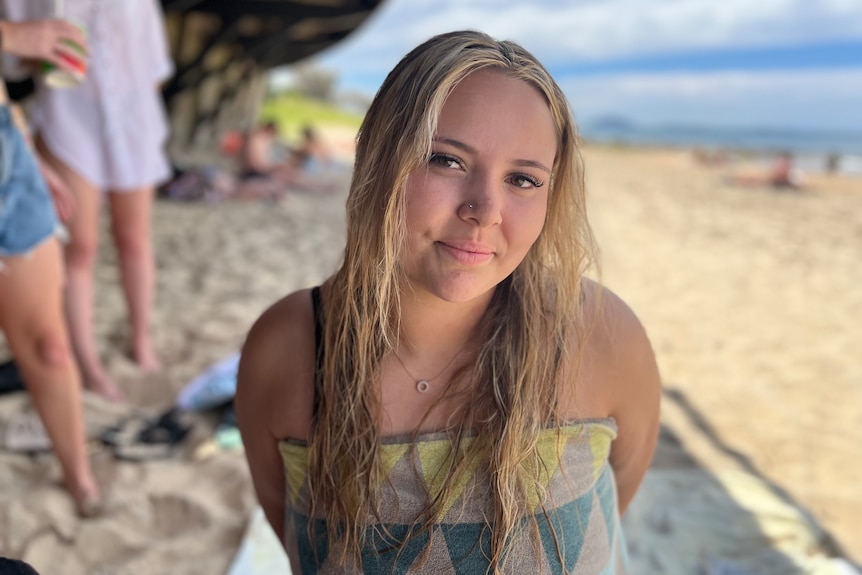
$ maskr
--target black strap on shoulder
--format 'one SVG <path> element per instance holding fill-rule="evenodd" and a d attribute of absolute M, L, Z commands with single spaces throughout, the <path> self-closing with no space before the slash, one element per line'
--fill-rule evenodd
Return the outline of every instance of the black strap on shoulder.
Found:
<path fill-rule="evenodd" d="M 316 417 L 319 407 L 319 400 L 321 383 L 320 379 L 322 375 L 324 357 L 323 348 L 323 330 L 322 315 L 323 311 L 320 294 L 320 286 L 315 286 L 311 292 L 315 329 L 315 353 L 316 359 L 314 379 L 313 417 Z"/>

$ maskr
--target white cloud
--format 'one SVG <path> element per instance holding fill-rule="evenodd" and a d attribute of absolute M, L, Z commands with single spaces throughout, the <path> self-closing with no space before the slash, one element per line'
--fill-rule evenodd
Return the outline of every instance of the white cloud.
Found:
<path fill-rule="evenodd" d="M 396 59 L 415 45 L 434 34 L 461 28 L 481 29 L 496 37 L 517 40 L 548 64 L 574 59 L 602 59 L 687 50 L 809 43 L 846 39 L 862 39 L 862 3 L 858 0 L 738 0 L 615 0 L 563 2 L 559 0 L 544 0 L 527 3 L 501 0 L 388 0 L 362 29 L 331 53 L 365 69 L 375 69 L 378 57 L 389 55 L 388 62 Z"/>
<path fill-rule="evenodd" d="M 375 14 L 353 35 L 318 58 L 319 64 L 337 72 L 341 88 L 374 93 L 387 73 L 406 52 L 435 33 L 466 28 L 480 29 L 496 37 L 512 39 L 524 45 L 554 72 L 576 61 L 609 59 L 761 46 L 789 46 L 840 40 L 862 40 L 862 0 L 542 0 L 529 3 L 511 0 L 385 0 Z M 839 71 L 739 72 L 597 76 L 572 81 L 556 76 L 571 96 L 579 115 L 621 112 L 646 121 L 717 121 L 751 125 L 850 126 L 862 130 L 858 101 L 862 101 L 862 75 L 859 69 Z"/>
<path fill-rule="evenodd" d="M 848 70 L 759 72 L 719 72 L 713 73 L 641 74 L 561 79 L 560 84 L 572 103 L 576 116 L 583 121 L 603 115 L 621 115 L 643 123 L 692 123 L 712 125 L 794 127 L 862 131 L 862 112 L 857 104 L 862 100 L 862 68 Z"/>

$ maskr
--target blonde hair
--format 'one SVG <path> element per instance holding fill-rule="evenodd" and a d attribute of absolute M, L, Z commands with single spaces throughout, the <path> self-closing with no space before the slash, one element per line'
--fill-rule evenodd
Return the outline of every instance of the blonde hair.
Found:
<path fill-rule="evenodd" d="M 487 464 L 493 503 L 491 564 L 496 572 L 505 561 L 504 548 L 526 512 L 527 491 L 536 494 L 541 465 L 535 445 L 539 431 L 550 423 L 560 423 L 557 401 L 561 361 L 581 317 L 581 277 L 594 260 L 594 242 L 586 219 L 583 174 L 576 127 L 565 96 L 544 67 L 517 43 L 495 40 L 480 32 L 463 31 L 437 35 L 408 53 L 389 74 L 374 99 L 359 131 L 354 174 L 347 203 L 347 241 L 343 264 L 324 290 L 323 364 L 316 377 L 319 402 L 310 442 L 309 479 L 312 516 L 325 519 L 329 541 L 342 541 L 342 560 L 358 557 L 368 519 L 377 516 L 376 488 L 384 481 L 379 452 L 381 414 L 379 380 L 381 360 L 398 342 L 399 295 L 407 285 L 398 264 L 404 236 L 406 183 L 410 172 L 428 161 L 439 115 L 451 91 L 467 76 L 479 70 L 492 70 L 527 83 L 545 98 L 556 128 L 557 142 L 545 224 L 541 234 L 517 269 L 497 287 L 481 325 L 484 342 L 466 376 L 472 381 L 462 420 L 467 423 L 453 432 L 458 457 L 449 470 L 442 491 L 429 505 L 420 521 L 426 528 L 432 523 L 437 502 L 443 501 L 463 463 L 479 455 Z M 474 441 L 461 443 L 469 432 Z"/>

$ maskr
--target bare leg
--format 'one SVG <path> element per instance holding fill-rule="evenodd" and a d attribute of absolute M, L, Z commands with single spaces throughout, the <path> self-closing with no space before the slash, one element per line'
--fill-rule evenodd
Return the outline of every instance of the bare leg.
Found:
<path fill-rule="evenodd" d="M 80 513 L 86 515 L 99 498 L 99 488 L 93 476 L 87 453 L 83 421 L 80 377 L 70 349 L 63 313 L 61 250 L 57 240 L 51 239 L 42 243 L 30 255 L 3 259 L 4 268 L 0 273 L 0 327 L 5 332 L 8 343 L 22 374 L 34 405 L 41 418 L 63 471 L 66 485 L 73 497 Z"/>
<path fill-rule="evenodd" d="M 272 169 L 268 174 L 286 184 L 292 184 L 300 177 L 300 170 L 289 162 L 285 162 L 274 167 Z"/>
<path fill-rule="evenodd" d="M 228 196 L 233 199 L 250 200 L 279 200 L 286 196 L 288 191 L 287 185 L 280 181 L 274 178 L 256 178 L 245 180 L 238 180 L 232 188 Z"/>
<path fill-rule="evenodd" d="M 143 371 L 154 372 L 160 369 L 161 365 L 153 345 L 151 334 L 151 319 L 155 286 L 155 267 L 151 236 L 151 218 L 154 188 L 148 187 L 135 190 L 126 190 L 109 194 L 109 203 L 111 215 L 111 227 L 120 262 L 122 284 L 129 312 L 132 331 L 132 355 Z"/>
<path fill-rule="evenodd" d="M 281 182 L 296 189 L 314 192 L 331 192 L 334 188 L 333 184 L 317 175 L 306 174 L 302 169 L 289 163 L 284 163 L 273 169 L 271 173 L 272 177 Z"/>
<path fill-rule="evenodd" d="M 99 190 L 79 174 L 52 155 L 44 145 L 38 145 L 43 156 L 65 181 L 75 195 L 76 207 L 72 220 L 68 222 L 71 239 L 65 250 L 65 257 L 67 269 L 66 309 L 72 345 L 78 360 L 85 387 L 112 401 L 121 401 L 124 396 L 104 367 L 98 352 L 93 332 L 93 272 L 97 254 L 100 199 Z"/>

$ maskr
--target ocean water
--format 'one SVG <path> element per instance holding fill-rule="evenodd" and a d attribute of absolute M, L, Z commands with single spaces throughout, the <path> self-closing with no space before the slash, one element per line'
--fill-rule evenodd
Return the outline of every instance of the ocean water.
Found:
<path fill-rule="evenodd" d="M 862 133 L 765 129 L 720 129 L 682 126 L 646 127 L 630 125 L 623 122 L 591 123 L 581 127 L 581 137 L 588 142 L 664 146 L 750 153 L 756 156 L 770 156 L 782 152 L 792 153 L 799 168 L 810 171 L 826 171 L 830 155 L 836 164 L 836 172 L 862 177 Z"/>

